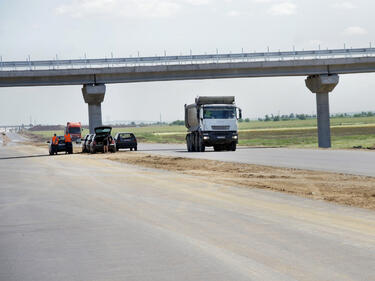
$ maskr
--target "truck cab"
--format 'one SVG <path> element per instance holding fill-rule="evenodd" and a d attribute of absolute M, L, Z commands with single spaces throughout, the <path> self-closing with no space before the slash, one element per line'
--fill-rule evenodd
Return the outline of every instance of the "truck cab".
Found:
<path fill-rule="evenodd" d="M 67 122 L 66 128 L 65 129 L 65 133 L 70 133 L 73 141 L 80 143 L 81 141 L 81 123 L 79 122 Z"/>

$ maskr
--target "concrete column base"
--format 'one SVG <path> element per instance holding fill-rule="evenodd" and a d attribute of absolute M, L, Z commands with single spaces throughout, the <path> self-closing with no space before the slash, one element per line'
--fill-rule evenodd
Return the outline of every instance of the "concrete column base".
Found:
<path fill-rule="evenodd" d="M 104 84 L 98 84 L 96 85 L 84 85 L 82 89 L 82 93 L 85 101 L 88 105 L 89 123 L 89 128 L 90 134 L 94 134 L 95 133 L 94 128 L 102 126 L 102 120 L 101 103 L 103 102 L 105 94 L 106 88 Z"/>
<path fill-rule="evenodd" d="M 339 76 L 334 74 L 335 75 L 318 75 L 310 76 L 305 80 L 306 84 L 310 91 L 316 94 L 317 110 L 318 143 L 320 148 L 331 148 L 330 118 L 329 101 L 329 93 L 334 90 L 337 85 L 339 81 Z"/>

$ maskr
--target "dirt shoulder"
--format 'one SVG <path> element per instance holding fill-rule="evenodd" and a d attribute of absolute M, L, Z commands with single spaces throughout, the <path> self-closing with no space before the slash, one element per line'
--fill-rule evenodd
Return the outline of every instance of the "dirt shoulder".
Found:
<path fill-rule="evenodd" d="M 124 151 L 124 152 L 104 155 L 102 154 L 93 155 L 94 157 L 103 158 L 128 164 L 158 169 L 162 169 L 195 176 L 202 177 L 202 180 L 222 184 L 252 188 L 266 189 L 286 193 L 317 200 L 324 200 L 344 205 L 375 210 L 375 177 L 360 176 L 325 172 L 286 168 L 273 167 L 249 164 L 237 163 L 209 160 L 195 159 L 154 155 L 137 152 Z M 33 139 L 23 144 L 49 148 L 46 144 L 37 139 Z M 80 147 L 75 147 L 74 153 L 80 152 Z"/>
<path fill-rule="evenodd" d="M 124 153 L 109 154 L 105 158 L 115 161 L 152 168 L 168 170 L 200 177 L 211 182 L 253 188 L 265 189 L 287 193 L 317 200 L 324 200 L 350 206 L 365 208 L 375 210 L 375 178 L 371 177 L 359 176 L 322 172 L 285 168 L 281 168 L 247 164 L 216 161 L 210 160 L 192 159 L 180 157 L 174 157 L 162 156 L 139 153 L 124 152 Z"/>

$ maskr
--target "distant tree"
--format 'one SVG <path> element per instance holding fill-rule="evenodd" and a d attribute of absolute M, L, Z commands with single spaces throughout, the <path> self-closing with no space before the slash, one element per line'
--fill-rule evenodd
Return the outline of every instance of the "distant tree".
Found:
<path fill-rule="evenodd" d="M 185 122 L 181 120 L 176 120 L 170 123 L 170 125 L 172 125 L 181 126 L 185 124 Z"/>
<path fill-rule="evenodd" d="M 304 114 L 296 114 L 296 118 L 300 120 L 306 120 L 306 115 Z"/>
<path fill-rule="evenodd" d="M 264 121 L 271 121 L 271 119 L 269 115 L 265 115 Z"/>
<path fill-rule="evenodd" d="M 249 118 L 245 118 L 244 120 L 246 123 L 250 122 L 250 119 Z"/>

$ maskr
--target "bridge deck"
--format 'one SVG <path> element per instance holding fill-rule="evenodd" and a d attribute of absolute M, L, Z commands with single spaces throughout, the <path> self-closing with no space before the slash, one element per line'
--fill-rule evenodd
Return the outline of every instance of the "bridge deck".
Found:
<path fill-rule="evenodd" d="M 72 60 L 12 62 L 0 62 L 0 87 L 25 86 L 75 85 L 102 83 L 122 83 L 156 81 L 208 79 L 255 77 L 290 76 L 305 76 L 323 74 L 342 74 L 375 72 L 375 48 L 367 49 L 351 49 L 314 51 L 238 54 L 227 54 L 184 56 L 146 57 L 140 58 L 106 59 Z"/>

